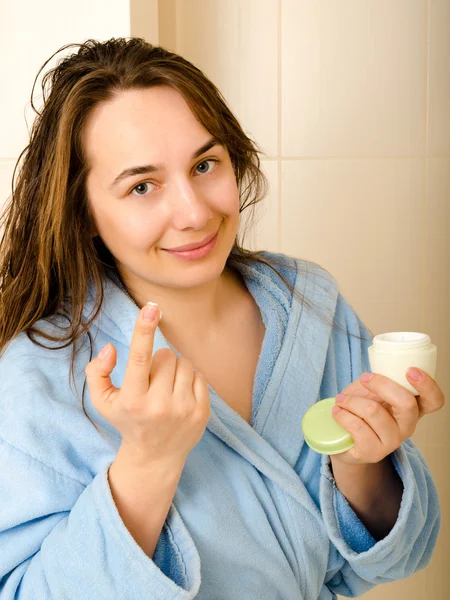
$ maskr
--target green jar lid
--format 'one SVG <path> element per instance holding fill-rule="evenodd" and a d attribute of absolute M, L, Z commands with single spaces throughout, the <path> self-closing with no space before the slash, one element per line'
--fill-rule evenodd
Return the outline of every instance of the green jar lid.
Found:
<path fill-rule="evenodd" d="M 330 397 L 320 401 L 309 408 L 302 420 L 302 429 L 306 443 L 315 451 L 321 454 L 333 455 L 347 451 L 354 446 L 354 440 L 348 432 L 335 421 L 332 412 L 332 408 L 335 404 L 335 397 Z"/>

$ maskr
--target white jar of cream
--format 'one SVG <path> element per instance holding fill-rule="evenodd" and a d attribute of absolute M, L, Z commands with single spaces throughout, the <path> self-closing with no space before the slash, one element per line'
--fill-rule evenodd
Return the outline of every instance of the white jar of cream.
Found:
<path fill-rule="evenodd" d="M 407 370 L 411 367 L 418 367 L 434 378 L 437 359 L 437 347 L 431 343 L 431 339 L 427 334 L 414 332 L 390 332 L 374 336 L 372 344 L 368 349 L 370 366 L 373 373 L 379 373 L 397 382 L 417 396 L 419 392 L 412 386 L 406 377 Z"/>

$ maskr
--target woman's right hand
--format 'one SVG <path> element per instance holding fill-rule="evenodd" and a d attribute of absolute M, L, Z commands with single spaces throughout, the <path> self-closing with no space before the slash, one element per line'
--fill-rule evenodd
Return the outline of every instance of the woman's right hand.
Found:
<path fill-rule="evenodd" d="M 192 363 L 186 358 L 177 356 L 171 349 L 160 349 L 153 355 L 154 334 L 160 318 L 159 306 L 147 304 L 140 312 L 135 327 L 131 343 L 124 380 L 121 388 L 117 388 L 112 384 L 110 375 L 116 364 L 116 349 L 110 342 L 102 349 L 109 351 L 100 359 L 101 352 L 85 368 L 92 405 L 122 434 L 121 450 L 126 452 L 136 466 L 147 466 L 155 462 L 180 461 L 184 464 L 189 453 L 200 440 L 205 430 L 210 414 L 210 401 L 207 381 L 203 374 L 194 370 Z M 153 315 L 153 320 L 144 320 L 144 310 Z"/>

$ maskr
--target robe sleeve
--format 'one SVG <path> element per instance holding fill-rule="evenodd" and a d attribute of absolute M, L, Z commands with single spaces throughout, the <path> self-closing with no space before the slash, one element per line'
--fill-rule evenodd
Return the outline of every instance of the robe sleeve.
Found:
<path fill-rule="evenodd" d="M 60 473 L 0 439 L 0 506 L 0 595 L 3 600 L 44 600 L 92 598 L 99 600 L 140 600 L 144 598 L 163 600 L 189 600 L 195 597 L 200 585 L 200 560 L 194 543 L 172 503 L 153 560 L 147 556 L 129 533 L 120 517 L 110 491 L 107 475 L 109 465 L 97 473 L 88 485 Z"/>
<path fill-rule="evenodd" d="M 325 526 L 335 554 L 331 554 L 328 586 L 332 592 L 350 597 L 358 596 L 378 584 L 405 578 L 428 565 L 435 547 L 441 523 L 441 514 L 438 494 L 429 469 L 420 451 L 411 440 L 407 439 L 390 457 L 403 483 L 403 491 L 399 513 L 393 528 L 385 538 L 376 542 L 337 488 L 330 467 L 330 457 L 323 455 L 322 460 L 319 499 Z M 370 369 L 367 350 L 371 343 L 372 336 L 354 311 L 339 294 L 336 314 L 339 323 L 347 325 L 347 331 L 366 339 L 360 340 L 351 336 L 336 335 L 338 341 L 332 343 L 333 363 L 338 374 L 336 384 L 339 391 Z"/>

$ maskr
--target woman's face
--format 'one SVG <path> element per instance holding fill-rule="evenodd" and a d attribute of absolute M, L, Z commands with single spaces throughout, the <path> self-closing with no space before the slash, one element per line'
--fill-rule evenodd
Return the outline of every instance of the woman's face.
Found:
<path fill-rule="evenodd" d="M 144 282 L 163 287 L 179 288 L 194 287 L 207 283 L 220 276 L 234 242 L 239 224 L 239 193 L 229 155 L 225 147 L 214 143 L 211 135 L 196 119 L 181 94 L 169 87 L 155 87 L 146 89 L 122 92 L 114 99 L 96 106 L 88 118 L 83 142 L 91 168 L 87 178 L 87 192 L 97 232 L 115 258 L 120 273 L 126 283 L 139 284 Z M 217 231 L 218 235 L 214 248 L 206 255 L 195 260 L 184 260 L 166 250 L 202 241 Z M 140 174 L 126 174 L 127 170 L 142 166 Z"/>

